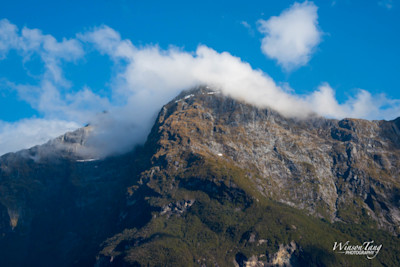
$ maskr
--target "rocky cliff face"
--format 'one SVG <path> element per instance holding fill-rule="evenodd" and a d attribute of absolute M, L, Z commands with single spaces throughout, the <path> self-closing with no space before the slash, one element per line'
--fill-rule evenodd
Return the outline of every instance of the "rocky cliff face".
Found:
<path fill-rule="evenodd" d="M 332 120 L 318 117 L 302 120 L 286 118 L 271 110 L 258 108 L 223 96 L 218 93 L 204 89 L 185 93 L 164 107 L 158 118 L 155 130 L 160 137 L 157 141 L 160 146 L 154 158 L 165 157 L 169 163 L 174 162 L 180 167 L 182 151 L 214 157 L 218 157 L 246 171 L 247 177 L 261 195 L 303 210 L 310 214 L 333 221 L 359 222 L 361 218 L 368 217 L 373 219 L 383 228 L 395 233 L 399 232 L 398 226 L 400 222 L 400 152 L 399 148 L 400 126 L 400 118 L 394 121 L 369 121 L 356 119 Z"/>
<path fill-rule="evenodd" d="M 28 150 L 6 155 L 0 158 L 0 256 L 9 264 L 22 266 L 32 262 L 44 266 L 69 266 L 78 264 L 102 266 L 140 265 L 197 266 L 301 266 L 368 265 L 364 258 L 343 256 L 332 252 L 333 242 L 342 240 L 363 243 L 365 238 L 385 244 L 373 264 L 377 266 L 397 266 L 399 250 L 400 193 L 399 189 L 400 119 L 392 121 L 372 121 L 345 119 L 340 121 L 316 117 L 303 120 L 286 118 L 271 110 L 258 108 L 222 95 L 206 87 L 200 87 L 183 93 L 162 108 L 145 145 L 125 155 L 103 159 L 83 154 L 86 137 L 90 132 L 90 127 L 66 135 L 44 145 Z"/>

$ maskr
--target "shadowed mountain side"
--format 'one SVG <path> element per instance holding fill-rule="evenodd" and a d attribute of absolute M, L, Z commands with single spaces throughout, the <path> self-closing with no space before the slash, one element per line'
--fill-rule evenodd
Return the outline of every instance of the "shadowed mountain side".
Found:
<path fill-rule="evenodd" d="M 50 144 L 46 144 L 42 147 L 37 147 L 30 151 L 24 151 L 8 154 L 0 158 L 0 256 L 3 266 L 89 266 L 94 264 L 96 252 L 100 243 L 113 232 L 124 229 L 121 219 L 124 215 L 121 210 L 125 205 L 126 188 L 135 178 L 143 167 L 140 158 L 135 155 L 140 149 L 122 156 L 108 158 L 104 160 L 82 160 L 80 156 L 65 153 L 55 149 L 50 154 L 46 152 L 39 157 L 31 157 L 26 155 L 37 155 L 36 151 L 44 152 Z M 133 206 L 143 211 L 132 213 L 124 222 L 130 225 L 142 226 L 150 217 L 150 209 L 144 209 L 145 205 Z M 146 196 L 150 192 L 143 192 Z"/>

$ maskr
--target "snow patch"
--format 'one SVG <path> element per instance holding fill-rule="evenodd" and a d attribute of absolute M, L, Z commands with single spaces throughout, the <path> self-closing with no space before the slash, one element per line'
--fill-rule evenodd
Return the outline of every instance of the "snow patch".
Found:
<path fill-rule="evenodd" d="M 80 160 L 76 160 L 76 162 L 90 162 L 98 160 L 99 159 L 84 159 Z"/>
<path fill-rule="evenodd" d="M 194 96 L 194 94 L 189 94 L 191 95 L 187 95 L 181 99 L 176 100 L 175 103 L 177 103 L 183 100 L 189 99 L 190 98 Z"/>
<path fill-rule="evenodd" d="M 194 94 L 191 94 L 186 96 L 182 99 L 188 99 L 194 96 Z"/>

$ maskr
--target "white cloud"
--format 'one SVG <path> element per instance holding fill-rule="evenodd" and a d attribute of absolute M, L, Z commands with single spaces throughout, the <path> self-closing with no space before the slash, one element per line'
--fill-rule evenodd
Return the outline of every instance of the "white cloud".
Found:
<path fill-rule="evenodd" d="M 1 19 L 0 22 L 0 59 L 4 58 L 6 54 L 10 49 L 14 49 L 24 57 L 24 61 L 29 61 L 31 56 L 35 54 L 39 55 L 44 64 L 46 70 L 43 74 L 43 78 L 66 87 L 70 84 L 64 79 L 60 65 L 62 60 L 67 61 L 73 61 L 83 56 L 84 52 L 81 44 L 75 39 L 63 39 L 60 43 L 52 35 L 45 35 L 38 29 L 31 29 L 24 27 L 21 31 L 15 26 L 5 19 Z"/>
<path fill-rule="evenodd" d="M 259 106 L 268 106 L 273 108 L 288 116 L 298 114 L 292 111 L 294 106 L 300 109 L 308 109 L 297 96 L 287 94 L 280 89 L 270 77 L 261 71 L 252 69 L 250 65 L 233 56 L 226 52 L 219 53 L 212 49 L 205 46 L 199 46 L 195 53 L 192 54 L 172 48 L 167 51 L 163 51 L 155 47 L 150 47 L 137 51 L 134 61 L 128 65 L 127 69 L 123 76 L 129 85 L 129 88 L 140 88 L 140 95 L 152 95 L 161 90 L 166 99 L 161 100 L 164 102 L 173 95 L 177 94 L 180 90 L 200 84 L 209 84 L 219 88 L 226 94 Z M 136 93 L 133 98 L 136 99 Z"/>
<path fill-rule="evenodd" d="M 26 48 L 22 54 L 25 60 L 29 53 L 43 54 L 43 64 L 47 66 L 47 55 L 53 59 L 60 75 L 56 75 L 46 67 L 38 85 L 24 85 L 8 82 L 7 86 L 17 89 L 21 97 L 44 115 L 44 119 L 23 120 L 14 124 L 4 122 L 0 124 L 0 153 L 26 147 L 43 141 L 62 133 L 66 130 L 90 122 L 94 129 L 92 137 L 88 142 L 91 150 L 101 156 L 128 151 L 134 145 L 144 141 L 153 124 L 156 115 L 162 107 L 182 90 L 201 84 L 208 84 L 221 90 L 224 94 L 260 107 L 273 108 L 286 116 L 305 117 L 314 113 L 333 118 L 354 117 L 380 119 L 378 118 L 393 119 L 396 114 L 400 114 L 400 101 L 389 99 L 382 95 L 373 96 L 363 89 L 354 97 L 343 103 L 338 103 L 333 89 L 327 84 L 323 84 L 315 91 L 307 95 L 299 95 L 287 84 L 277 85 L 273 79 L 260 70 L 255 70 L 247 63 L 227 52 L 219 53 L 205 45 L 199 46 L 195 52 L 187 52 L 175 47 L 163 50 L 156 46 L 135 47 L 130 40 L 123 40 L 119 33 L 105 25 L 84 33 L 78 34 L 76 39 L 63 40 L 59 42 L 49 35 L 44 35 L 38 30 L 26 30 L 25 37 L 12 27 L 8 27 L 11 35 L 17 32 L 17 38 L 23 38 Z M 57 79 L 53 77 L 63 77 L 62 60 L 76 60 L 85 55 L 82 47 L 98 50 L 101 54 L 109 56 L 113 60 L 115 76 L 111 80 L 110 98 L 101 97 L 88 88 L 84 88 L 74 93 L 64 89 L 69 82 L 65 78 Z M 20 49 L 18 45 L 12 45 L 8 42 L 9 49 Z"/>
<path fill-rule="evenodd" d="M 31 29 L 24 27 L 20 32 L 17 27 L 4 19 L 0 21 L 0 32 L 5 34 L 0 40 L 0 47 L 4 47 L 16 50 L 23 57 L 23 61 L 28 61 L 34 56 L 38 55 L 43 63 L 44 71 L 39 78 L 38 84 L 20 84 L 11 82 L 7 82 L 8 87 L 13 88 L 18 91 L 20 97 L 46 116 L 67 119 L 73 119 L 83 123 L 87 118 L 87 114 L 82 118 L 78 113 L 91 110 L 92 107 L 106 109 L 109 105 L 108 100 L 95 94 L 88 88 L 83 88 L 79 91 L 74 93 L 68 90 L 71 86 L 71 82 L 65 79 L 62 67 L 62 62 L 73 62 L 83 57 L 84 53 L 83 44 L 77 39 L 69 39 L 63 38 L 62 41 L 57 41 L 52 35 L 44 34 L 38 29 Z"/>
<path fill-rule="evenodd" d="M 8 20 L 4 19 L 0 21 L 0 60 L 4 58 L 9 50 L 14 47 L 16 47 L 18 42 L 17 27 L 9 22 Z"/>
<path fill-rule="evenodd" d="M 261 49 L 264 54 L 269 57 L 276 60 L 285 70 L 289 71 L 308 63 L 315 48 L 320 43 L 322 33 L 318 27 L 318 23 L 317 6 L 312 2 L 305 1 L 304 3 L 294 3 L 289 9 L 285 10 L 278 16 L 274 16 L 267 20 L 259 20 L 259 31 L 265 35 L 262 41 Z"/>
<path fill-rule="evenodd" d="M 58 120 L 34 119 L 25 119 L 17 122 L 11 123 L 0 121 L 0 156 L 11 151 L 16 151 L 44 143 L 51 139 L 64 133 L 70 131 L 77 129 L 79 125 L 73 122 Z"/>
<path fill-rule="evenodd" d="M 353 118 L 376 119 L 394 119 L 395 117 L 400 115 L 400 100 L 388 99 L 384 94 L 374 95 L 365 90 L 359 89 L 357 95 L 348 99 L 347 101 L 341 104 L 336 99 L 334 90 L 327 83 L 323 83 L 317 90 L 305 98 L 305 99 L 316 113 L 322 116 L 333 118 L 342 118 L 349 117 Z"/>
<path fill-rule="evenodd" d="M 133 59 L 133 55 L 132 53 L 136 50 L 132 44 L 130 40 L 121 40 L 120 34 L 108 26 L 104 25 L 105 26 L 98 27 L 90 31 L 83 34 L 78 34 L 78 39 L 84 42 L 93 44 L 95 48 L 103 54 L 108 54 L 112 59 L 116 60 L 120 58 Z"/>

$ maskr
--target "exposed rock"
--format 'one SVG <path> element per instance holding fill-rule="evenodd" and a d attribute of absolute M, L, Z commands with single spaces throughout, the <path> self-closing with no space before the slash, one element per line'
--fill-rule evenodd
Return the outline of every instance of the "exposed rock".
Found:
<path fill-rule="evenodd" d="M 272 261 L 270 266 L 283 266 L 288 267 L 292 266 L 292 255 L 297 248 L 295 242 L 293 241 L 289 244 L 284 246 L 282 245 L 279 246 L 279 249 L 277 253 L 273 256 Z M 268 262 L 267 265 L 268 267 Z"/>
<path fill-rule="evenodd" d="M 306 210 L 310 214 L 333 221 L 357 222 L 362 214 L 369 213 L 371 218 L 377 221 L 380 227 L 397 233 L 399 224 L 400 190 L 400 158 L 398 121 L 370 121 L 355 119 L 335 120 L 315 117 L 303 120 L 284 117 L 272 110 L 258 108 L 219 94 L 208 94 L 209 90 L 204 88 L 187 93 L 183 93 L 163 108 L 152 131 L 158 149 L 153 158 L 154 162 L 164 157 L 169 162 L 177 162 L 181 159 L 182 151 L 213 157 L 217 156 L 247 170 L 251 182 L 263 196 L 274 199 L 297 208 Z M 185 164 L 179 164 L 183 169 Z"/>
<path fill-rule="evenodd" d="M 195 200 L 180 200 L 182 201 L 177 201 L 174 203 L 169 203 L 169 204 L 162 207 L 162 209 L 160 213 L 161 217 L 163 215 L 171 216 L 173 214 L 181 214 L 183 213 L 194 204 Z"/>
<path fill-rule="evenodd" d="M 245 262 L 244 266 L 249 267 L 263 267 L 265 266 L 264 262 L 258 260 L 257 256 L 253 256 L 251 257 L 246 261 Z"/>

